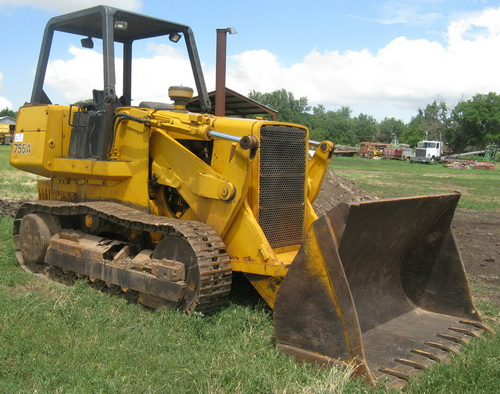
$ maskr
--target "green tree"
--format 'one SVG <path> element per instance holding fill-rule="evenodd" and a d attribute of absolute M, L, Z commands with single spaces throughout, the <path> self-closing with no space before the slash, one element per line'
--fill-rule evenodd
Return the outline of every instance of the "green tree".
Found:
<path fill-rule="evenodd" d="M 420 108 L 418 110 L 418 114 L 412 118 L 407 127 L 401 135 L 400 141 L 414 146 L 421 140 L 441 140 L 445 135 L 450 125 L 450 111 L 444 100 L 436 101 L 427 105 L 424 109 Z"/>
<path fill-rule="evenodd" d="M 18 113 L 11 110 L 6 107 L 2 110 L 0 110 L 0 117 L 7 116 L 9 116 L 15 119 L 16 119 Z"/>
<path fill-rule="evenodd" d="M 419 141 L 425 139 L 425 132 L 422 132 L 421 129 L 410 123 L 406 128 L 402 134 L 401 138 L 399 140 L 400 142 L 408 144 L 413 147 L 417 145 Z"/>
<path fill-rule="evenodd" d="M 313 108 L 309 107 L 307 97 L 295 98 L 292 92 L 289 92 L 284 89 L 280 89 L 269 93 L 263 93 L 252 90 L 249 94 L 250 98 L 272 108 L 278 111 L 277 120 L 281 121 L 301 124 L 309 127 L 311 134 L 311 138 L 319 140 L 331 140 L 338 144 L 352 144 L 359 142 L 354 131 L 353 122 L 351 116 L 351 109 L 345 106 L 335 111 L 327 111 L 323 105 L 319 105 Z"/>
<path fill-rule="evenodd" d="M 368 142 L 372 140 L 376 134 L 377 130 L 377 123 L 376 119 L 371 116 L 362 113 L 352 119 L 353 131 L 356 137 L 355 144 L 366 141 Z"/>
<path fill-rule="evenodd" d="M 452 125 L 447 133 L 447 142 L 455 152 L 462 152 L 468 147 L 483 147 L 491 143 L 500 143 L 500 95 L 493 92 L 486 94 L 476 94 L 472 99 L 460 102 L 452 109 Z"/>
<path fill-rule="evenodd" d="M 356 135 L 354 132 L 354 124 L 351 117 L 351 108 L 344 106 L 335 111 L 326 111 L 324 105 L 319 105 L 313 108 L 313 113 L 310 117 L 309 126 L 311 130 L 311 135 L 313 139 L 323 140 L 325 139 L 330 140 L 338 144 L 354 144 L 358 141 Z"/>
<path fill-rule="evenodd" d="M 403 134 L 406 128 L 405 124 L 402 120 L 396 119 L 392 117 L 387 117 L 381 122 L 380 122 L 377 128 L 377 141 L 382 142 L 389 143 L 396 137 L 399 139 Z"/>
<path fill-rule="evenodd" d="M 311 136 L 311 138 L 319 141 L 326 140 L 331 140 L 330 132 L 329 127 L 327 116 L 327 112 L 325 107 L 321 104 L 312 108 L 313 113 L 310 119 L 309 125 Z"/>
<path fill-rule="evenodd" d="M 298 99 L 295 98 L 292 92 L 289 92 L 284 89 L 280 89 L 269 93 L 262 93 L 254 90 L 250 91 L 248 97 L 253 100 L 270 107 L 278 112 L 277 119 L 279 121 L 303 124 L 307 123 L 310 114 L 306 113 L 312 108 L 308 105 L 308 101 L 307 97 L 302 97 Z"/>

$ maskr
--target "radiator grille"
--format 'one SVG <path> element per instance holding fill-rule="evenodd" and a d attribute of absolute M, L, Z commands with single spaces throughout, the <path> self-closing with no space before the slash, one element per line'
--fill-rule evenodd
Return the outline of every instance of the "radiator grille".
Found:
<path fill-rule="evenodd" d="M 306 160 L 306 146 L 305 142 L 306 132 L 300 129 L 286 126 L 266 126 L 261 129 L 260 150 L 260 182 L 259 205 L 259 223 L 270 244 L 273 248 L 303 243 L 304 238 L 305 192 Z"/>
<path fill-rule="evenodd" d="M 416 156 L 419 157 L 426 157 L 427 150 L 425 149 L 420 148 L 416 148 L 415 153 Z"/>

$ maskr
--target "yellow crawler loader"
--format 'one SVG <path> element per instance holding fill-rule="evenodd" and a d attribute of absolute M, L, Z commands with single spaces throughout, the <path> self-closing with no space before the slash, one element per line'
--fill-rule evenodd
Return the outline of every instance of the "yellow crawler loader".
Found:
<path fill-rule="evenodd" d="M 319 192 L 334 149 L 332 141 L 311 142 L 306 126 L 261 120 L 211 116 L 210 104 L 192 30 L 187 26 L 108 7 L 100 6 L 52 18 L 45 29 L 31 100 L 19 110 L 10 161 L 13 166 L 44 177 L 38 181 L 39 200 L 21 205 L 14 223 L 14 239 L 18 262 L 28 271 L 68 284 L 77 279 L 87 279 L 95 286 L 119 294 L 153 308 L 167 307 L 206 313 L 219 309 L 230 295 L 233 271 L 243 273 L 274 312 L 276 346 L 301 360 L 322 364 L 345 363 L 355 365 L 355 372 L 373 383 L 377 377 L 385 377 L 395 384 L 409 380 L 419 370 L 455 351 L 459 345 L 487 330 L 472 302 L 461 258 L 450 226 L 459 197 L 459 193 L 340 204 L 319 218 L 311 206 Z M 172 103 L 144 102 L 132 105 L 132 44 L 154 37 L 185 41 L 202 113 L 190 113 L 186 108 L 194 93 L 189 87 L 172 87 L 169 91 Z M 52 104 L 44 88 L 54 31 L 79 37 L 85 47 L 91 47 L 94 40 L 102 40 L 103 87 L 92 92 L 92 99 L 68 105 Z M 115 63 L 121 66 L 122 82 L 117 84 Z M 115 47 L 123 49 L 120 63 L 115 60 Z M 310 159 L 308 153 L 313 147 L 316 151 Z"/>

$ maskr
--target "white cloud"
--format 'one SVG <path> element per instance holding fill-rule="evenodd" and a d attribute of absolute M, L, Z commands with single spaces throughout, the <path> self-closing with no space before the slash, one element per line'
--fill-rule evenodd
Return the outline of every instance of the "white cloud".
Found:
<path fill-rule="evenodd" d="M 499 9 L 486 9 L 480 13 L 457 20 L 449 25 L 446 45 L 426 40 L 411 40 L 404 37 L 398 37 L 374 54 L 368 50 L 339 52 L 335 51 L 324 52 L 312 51 L 301 62 L 288 67 L 283 66 L 274 55 L 264 50 L 247 51 L 232 58 L 233 65 L 228 70 L 227 84 L 235 90 L 245 93 L 252 89 L 264 92 L 282 88 L 292 91 L 297 97 L 306 96 L 312 105 L 323 104 L 327 107 L 351 106 L 355 112 L 359 111 L 384 118 L 389 108 L 394 108 L 391 112 L 407 118 L 419 107 L 424 106 L 440 96 L 452 103 L 464 96 L 493 91 L 500 92 L 500 80 L 497 73 L 500 67 L 500 13 Z"/>
<path fill-rule="evenodd" d="M 154 53 L 151 58 L 140 58 L 134 59 L 133 68 L 133 80 L 132 93 L 134 102 L 147 101 L 168 101 L 168 87 L 175 85 L 181 85 L 194 87 L 194 81 L 192 76 L 190 62 L 174 48 L 168 45 L 152 45 L 148 49 Z M 83 49 L 71 46 L 68 51 L 73 57 L 69 60 L 55 60 L 49 63 L 45 81 L 45 87 L 48 95 L 52 100 L 63 104 L 91 98 L 93 89 L 102 89 L 103 85 L 102 64 L 102 55 L 93 50 Z M 117 93 L 121 95 L 122 87 L 122 60 L 117 58 L 116 69 Z"/>
<path fill-rule="evenodd" d="M 500 65 L 500 7 L 465 16 L 449 24 L 446 45 L 424 39 L 412 40 L 402 36 L 394 39 L 375 53 L 367 50 L 341 52 L 337 51 L 312 51 L 299 62 L 290 66 L 283 65 L 275 55 L 264 49 L 246 51 L 228 59 L 227 76 L 227 86 L 243 94 L 247 94 L 251 90 L 267 92 L 283 88 L 293 92 L 296 97 L 307 96 L 311 105 L 324 104 L 328 110 L 349 105 L 356 116 L 360 112 L 382 119 L 389 114 L 407 121 L 415 114 L 418 107 L 423 107 L 440 96 L 452 106 L 459 98 L 492 91 L 500 92 L 500 80 L 497 75 Z M 152 45 L 147 49 L 153 52 L 150 56 L 135 60 L 133 74 L 138 75 L 133 88 L 133 97 L 139 101 L 148 99 L 156 101 L 167 100 L 167 90 L 170 85 L 194 86 L 189 63 L 185 56 L 169 45 Z M 47 77 L 47 85 L 65 91 L 65 99 L 70 102 L 89 97 L 91 89 L 102 87 L 100 55 L 92 51 L 71 47 L 70 52 L 73 57 L 70 61 L 54 61 Z M 215 69 L 204 70 L 209 90 L 213 89 Z M 122 77 L 117 76 L 118 84 Z"/>
<path fill-rule="evenodd" d="M 432 11 L 432 3 L 438 3 L 442 0 L 407 0 L 405 1 L 389 1 L 381 5 L 378 9 L 380 17 L 365 17 L 353 14 L 349 15 L 351 17 L 387 25 L 400 24 L 414 26 L 429 26 L 444 16 L 437 12 L 428 12 L 429 8 L 429 4 L 431 4 L 430 8 Z"/>
<path fill-rule="evenodd" d="M 383 24 L 407 24 L 417 26 L 423 26 L 431 24 L 431 23 L 442 16 L 438 13 L 432 12 L 421 12 L 421 6 L 418 1 L 407 2 L 391 1 L 384 4 L 381 11 L 383 15 L 382 18 L 374 20 Z"/>
<path fill-rule="evenodd" d="M 4 109 L 7 108 L 12 109 L 12 104 L 9 100 L 5 98 L 0 96 L 0 109 Z M 0 90 L 2 89 L 3 73 L 0 73 Z"/>
<path fill-rule="evenodd" d="M 161 47 L 161 51 L 151 58 L 143 58 L 135 59 L 133 65 L 133 70 L 140 70 L 135 76 L 133 81 L 132 92 L 133 103 L 137 104 L 141 101 L 157 101 L 170 102 L 168 95 L 168 88 L 171 86 L 187 86 L 195 89 L 195 85 L 190 63 L 188 59 L 180 54 L 177 50 L 170 46 L 166 45 Z"/>
<path fill-rule="evenodd" d="M 92 90 L 97 88 L 102 89 L 103 84 L 102 61 L 102 56 L 96 52 L 91 50 L 82 49 L 71 46 L 68 52 L 74 57 L 68 61 L 60 60 L 55 60 L 50 62 L 47 70 L 45 81 L 45 87 L 50 98 L 61 104 L 84 100 L 92 97 Z M 62 99 L 61 94 L 64 98 L 65 103 L 60 101 Z"/>
<path fill-rule="evenodd" d="M 0 8 L 10 8 L 26 6 L 41 9 L 45 9 L 64 12 L 74 11 L 91 7 L 102 4 L 103 0 L 46 0 L 42 1 L 38 0 L 0 0 Z M 105 0 L 106 5 L 128 10 L 139 10 L 142 6 L 142 0 Z"/>
<path fill-rule="evenodd" d="M 12 110 L 13 107 L 11 102 L 7 99 L 3 97 L 0 96 L 0 109 L 4 109 L 7 108 Z"/>

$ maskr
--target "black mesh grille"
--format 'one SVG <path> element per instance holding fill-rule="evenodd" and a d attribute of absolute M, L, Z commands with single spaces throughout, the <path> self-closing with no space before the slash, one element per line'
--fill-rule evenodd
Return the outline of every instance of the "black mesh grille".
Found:
<path fill-rule="evenodd" d="M 305 142 L 306 132 L 297 128 L 282 126 L 266 126 L 261 129 L 260 152 L 260 183 L 259 206 L 259 223 L 272 247 L 279 247 L 303 243 L 304 236 L 305 194 L 306 146 Z"/>
<path fill-rule="evenodd" d="M 416 148 L 415 156 L 416 155 L 418 157 L 426 157 L 426 153 L 427 153 L 426 149 L 418 148 Z"/>

